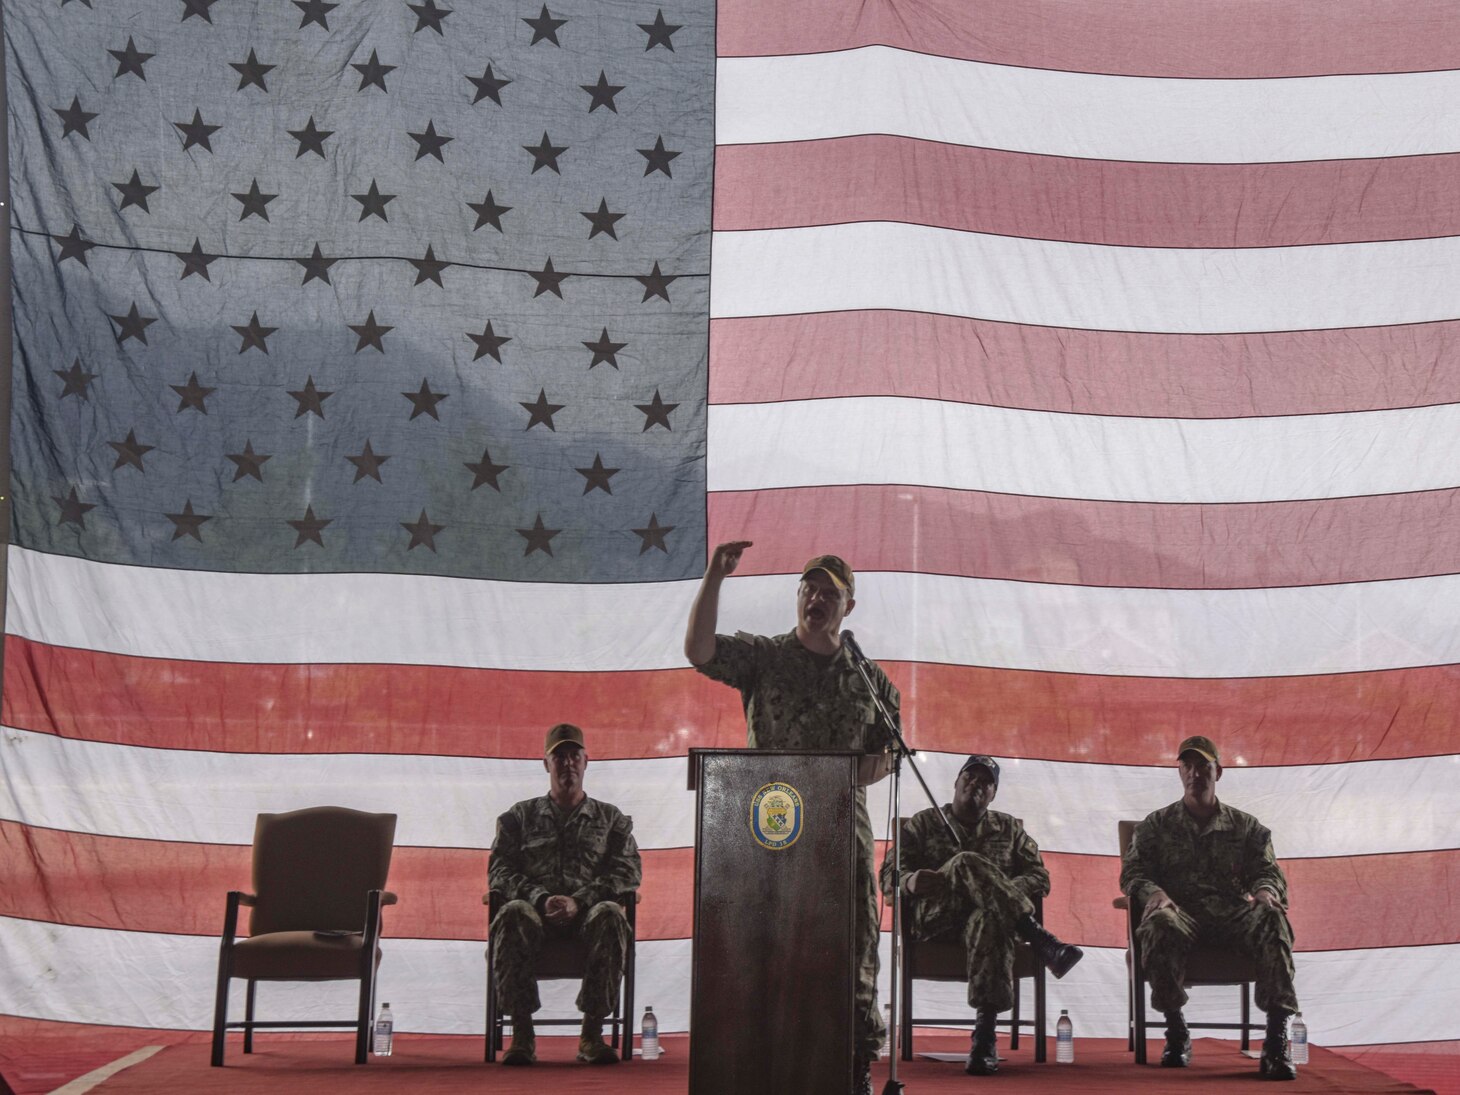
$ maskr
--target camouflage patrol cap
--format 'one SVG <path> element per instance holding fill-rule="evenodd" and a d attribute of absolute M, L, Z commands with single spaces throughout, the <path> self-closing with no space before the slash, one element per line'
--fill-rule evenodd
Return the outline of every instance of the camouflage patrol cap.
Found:
<path fill-rule="evenodd" d="M 1220 766 L 1219 754 L 1216 746 L 1210 739 L 1204 736 L 1197 735 L 1186 738 L 1179 747 L 1177 757 L 1178 761 L 1186 752 L 1195 752 L 1204 757 L 1211 763 Z"/>
<path fill-rule="evenodd" d="M 545 741 L 545 757 L 550 756 L 559 748 L 565 745 L 574 744 L 580 747 L 585 747 L 583 731 L 575 725 L 567 723 L 560 723 L 551 728 L 548 732 Z"/>
<path fill-rule="evenodd" d="M 986 768 L 992 775 L 994 787 L 998 787 L 1000 775 L 1000 769 L 998 763 L 991 757 L 987 755 L 976 754 L 968 757 L 960 769 L 959 775 L 970 768 L 980 766 Z"/>
<path fill-rule="evenodd" d="M 839 589 L 854 593 L 854 576 L 851 567 L 839 556 L 827 554 L 814 557 L 803 566 L 802 578 L 814 570 L 820 570 L 827 574 Z"/>

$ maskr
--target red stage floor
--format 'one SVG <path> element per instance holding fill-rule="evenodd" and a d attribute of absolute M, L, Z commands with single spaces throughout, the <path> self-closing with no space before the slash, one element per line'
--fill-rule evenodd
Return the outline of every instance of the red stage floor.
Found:
<path fill-rule="evenodd" d="M 572 1062 L 573 1040 L 543 1038 L 543 1060 L 535 1069 L 516 1071 L 482 1063 L 479 1039 L 399 1036 L 395 1054 L 356 1068 L 350 1061 L 352 1045 L 336 1036 L 278 1036 L 258 1039 L 256 1054 L 245 1058 L 236 1038 L 231 1039 L 228 1068 L 210 1069 L 206 1035 L 187 1035 L 91 1088 L 100 1095 L 299 1091 L 318 1092 L 478 1092 L 487 1088 L 508 1095 L 546 1090 L 567 1095 L 583 1092 L 683 1093 L 687 1087 L 687 1039 L 666 1038 L 667 1055 L 662 1060 L 595 1069 Z M 995 1084 L 1003 1091 L 1104 1093 L 1171 1092 L 1175 1086 L 1207 1092 L 1253 1092 L 1257 1064 L 1239 1054 L 1234 1043 L 1199 1040 L 1193 1067 L 1184 1074 L 1134 1066 L 1121 1041 L 1080 1040 L 1075 1065 L 1034 1065 L 1027 1041 L 992 1080 L 965 1077 L 959 1064 L 919 1060 L 903 1067 L 902 1076 L 912 1093 L 968 1092 L 971 1086 Z M 1460 1093 L 1460 1082 L 1419 1089 L 1339 1054 L 1314 1047 L 1312 1062 L 1284 1092 L 1396 1093 L 1434 1090 L 1446 1095 Z M 70 1057 L 62 1068 L 15 1070 L 13 1059 L 5 1072 L 18 1095 L 47 1091 L 103 1062 L 90 1055 Z M 967 1042 L 935 1035 L 920 1039 L 920 1049 L 960 1050 Z M 133 1031 L 126 1045 L 115 1041 L 107 1061 L 135 1049 L 146 1032 Z M 888 1073 L 885 1060 L 874 1068 L 874 1087 L 879 1090 Z"/>

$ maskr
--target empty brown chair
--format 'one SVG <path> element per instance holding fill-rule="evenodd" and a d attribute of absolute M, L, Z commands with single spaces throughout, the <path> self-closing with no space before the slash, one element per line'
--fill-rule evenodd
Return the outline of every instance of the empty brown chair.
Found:
<path fill-rule="evenodd" d="M 1235 985 L 1240 987 L 1240 1021 L 1236 1023 L 1186 1020 L 1190 1029 L 1240 1030 L 1241 1050 L 1250 1049 L 1252 1030 L 1262 1029 L 1263 1023 L 1251 1021 L 1251 985 L 1257 974 L 1251 958 L 1233 949 L 1195 946 L 1188 955 L 1185 978 L 1186 985 Z M 1136 933 L 1142 911 L 1134 908 L 1124 895 L 1113 900 L 1114 907 L 1127 910 L 1128 948 L 1126 957 L 1128 976 L 1128 1049 L 1134 1050 L 1136 1064 L 1146 1064 L 1147 994 L 1140 946 Z M 1129 850 L 1138 821 L 1121 819 L 1118 823 L 1119 846 L 1122 856 Z"/>
<path fill-rule="evenodd" d="M 365 1064 L 373 1009 L 383 906 L 396 903 L 396 895 L 385 890 L 397 817 L 337 807 L 318 807 L 277 814 L 258 815 L 253 846 L 253 893 L 229 892 L 221 941 L 212 1044 L 212 1066 L 222 1066 L 227 1029 L 243 1029 L 245 1054 L 252 1052 L 253 1030 L 269 1028 L 307 1028 L 356 1029 L 356 1064 Z M 330 981 L 359 980 L 359 1007 L 355 1018 L 334 1020 L 255 1021 L 256 984 L 260 981 Z M 230 980 L 235 977 L 247 981 L 245 1020 L 227 1022 Z M 250 907 L 248 938 L 235 941 L 239 906 Z"/>

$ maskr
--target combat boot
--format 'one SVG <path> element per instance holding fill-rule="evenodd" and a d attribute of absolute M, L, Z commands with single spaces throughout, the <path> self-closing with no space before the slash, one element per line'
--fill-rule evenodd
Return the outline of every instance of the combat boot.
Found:
<path fill-rule="evenodd" d="M 503 1056 L 501 1063 L 505 1066 L 526 1066 L 536 1063 L 535 1044 L 535 1033 L 530 1016 L 512 1016 L 513 1035 L 509 1047 Z"/>
<path fill-rule="evenodd" d="M 996 1042 L 996 1023 L 997 1013 L 991 1009 L 982 1008 L 978 1010 L 975 1028 L 971 1037 L 971 1046 L 965 1065 L 965 1072 L 970 1075 L 979 1076 L 994 1075 L 998 1070 L 998 1056 Z"/>
<path fill-rule="evenodd" d="M 1292 1059 L 1287 1032 L 1288 1013 L 1275 1011 L 1268 1014 L 1266 1031 L 1259 1066 L 1260 1075 L 1266 1080 L 1296 1080 L 1298 1070 Z"/>
<path fill-rule="evenodd" d="M 1192 1058 L 1192 1045 L 1188 1029 L 1182 1011 L 1166 1012 L 1167 1023 L 1165 1037 L 1165 1043 L 1159 1065 L 1164 1068 L 1187 1068 Z"/>
<path fill-rule="evenodd" d="M 615 1064 L 619 1062 L 618 1053 L 610 1046 L 603 1041 L 602 1034 L 603 1019 L 585 1015 L 581 1026 L 579 1047 L 576 1059 L 581 1062 L 599 1065 Z"/>
<path fill-rule="evenodd" d="M 1062 942 L 1030 915 L 1025 913 L 1016 924 L 1016 934 L 1031 945 L 1043 964 L 1056 979 L 1061 978 L 1083 958 L 1083 950 L 1078 946 Z"/>

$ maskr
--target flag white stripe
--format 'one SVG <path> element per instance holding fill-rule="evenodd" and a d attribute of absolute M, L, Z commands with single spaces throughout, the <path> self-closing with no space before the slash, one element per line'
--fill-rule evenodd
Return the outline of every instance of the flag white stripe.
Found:
<path fill-rule="evenodd" d="M 884 46 L 869 46 L 840 52 L 788 56 L 721 58 L 717 64 L 717 144 L 751 144 L 822 139 L 869 133 L 886 133 L 947 143 L 1079 158 L 1165 162 L 1246 163 L 1425 155 L 1460 150 L 1460 74 L 1455 71 L 1304 78 L 1229 80 L 1112 76 L 1025 68 L 938 57 Z"/>
<path fill-rule="evenodd" d="M 1133 502 L 1219 503 L 1288 501 L 1451 488 L 1460 484 L 1460 405 L 1300 416 L 1224 419 L 1131 418 L 1032 411 L 922 399 L 882 396 L 712 406 L 709 410 L 709 488 L 715 492 L 849 484 L 907 484 L 1041 497 Z"/>
<path fill-rule="evenodd" d="M 682 629 L 697 582 L 651 585 L 541 585 L 402 575 L 270 575 L 205 573 L 106 564 L 10 548 L 8 631 L 37 642 L 144 657 L 267 663 L 401 663 L 508 669 L 594 671 L 684 668 Z M 881 659 L 1090 674 L 1178 677 L 1243 677 L 1324 674 L 1460 663 L 1460 575 L 1337 585 L 1225 590 L 1133 589 L 1043 584 L 925 574 L 859 573 L 857 605 L 848 620 L 872 655 Z M 732 578 L 721 595 L 720 630 L 776 634 L 793 627 L 793 580 L 780 574 Z M 491 627 L 491 620 L 511 620 L 512 627 Z"/>
<path fill-rule="evenodd" d="M 8 975 L 0 981 L 0 1012 L 39 1019 L 161 1029 L 209 1029 L 211 1022 L 218 949 L 216 937 L 121 932 L 0 917 L 0 958 Z M 1345 1045 L 1460 1038 L 1460 944 L 1296 954 L 1298 991 L 1314 1043 Z M 389 938 L 389 909 L 377 997 L 391 1002 L 399 1034 L 481 1034 L 486 988 L 484 948 L 480 942 Z M 1064 980 L 1048 982 L 1050 1015 L 1069 1008 L 1080 1036 L 1117 1037 L 1124 1033 L 1126 1011 L 1124 951 L 1112 948 L 1087 948 L 1084 962 Z M 636 1000 L 652 1004 L 664 1032 L 687 1030 L 691 945 L 689 939 L 638 943 Z M 357 999 L 352 982 L 321 984 L 263 984 L 258 992 L 258 1019 L 352 1017 Z M 966 1009 L 962 991 L 958 985 L 920 983 L 918 993 L 924 1001 L 955 1016 Z M 1235 1013 L 1235 993 L 1225 990 L 1196 990 L 1189 1014 Z M 543 982 L 544 1014 L 572 1015 L 576 983 Z M 880 1000 L 888 1000 L 888 937 L 884 932 Z M 235 982 L 230 1016 L 241 1017 L 243 985 Z M 1359 981 L 1369 987 L 1361 994 L 1352 990 Z M 240 1052 L 235 1036 L 229 1053 Z"/>
<path fill-rule="evenodd" d="M 1451 288 L 1460 280 L 1460 237 L 1327 245 L 1233 249 L 1124 247 L 1001 236 L 900 222 L 868 221 L 823 226 L 714 233 L 710 313 L 714 319 L 876 309 L 926 312 L 1029 325 L 1144 332 L 1221 333 L 1364 327 L 1440 321 L 1460 317 L 1460 304 Z"/>
<path fill-rule="evenodd" d="M 114 837 L 245 845 L 251 841 L 256 814 L 327 804 L 398 814 L 398 845 L 489 848 L 497 816 L 517 801 L 546 793 L 546 776 L 539 760 L 364 754 L 236 754 L 126 746 L 6 729 L 3 743 L 6 780 L 0 787 L 0 817 L 46 828 Z M 1460 756 L 1293 767 L 1240 768 L 1232 757 L 1220 790 L 1228 801 L 1255 814 L 1273 831 L 1277 853 L 1288 859 L 1460 848 L 1460 814 L 1451 805 Z M 1138 818 L 1180 796 L 1173 767 L 1110 766 L 1022 759 L 1007 761 L 998 807 L 1023 818 L 1043 849 L 1105 856 L 1117 854 L 1116 826 L 1119 819 Z M 588 792 L 631 813 L 640 848 L 688 847 L 694 843 L 694 794 L 687 789 L 687 758 L 590 761 Z M 919 758 L 930 784 L 946 796 L 963 756 L 929 752 Z M 872 787 L 867 804 L 879 836 L 886 836 L 888 786 Z"/>

